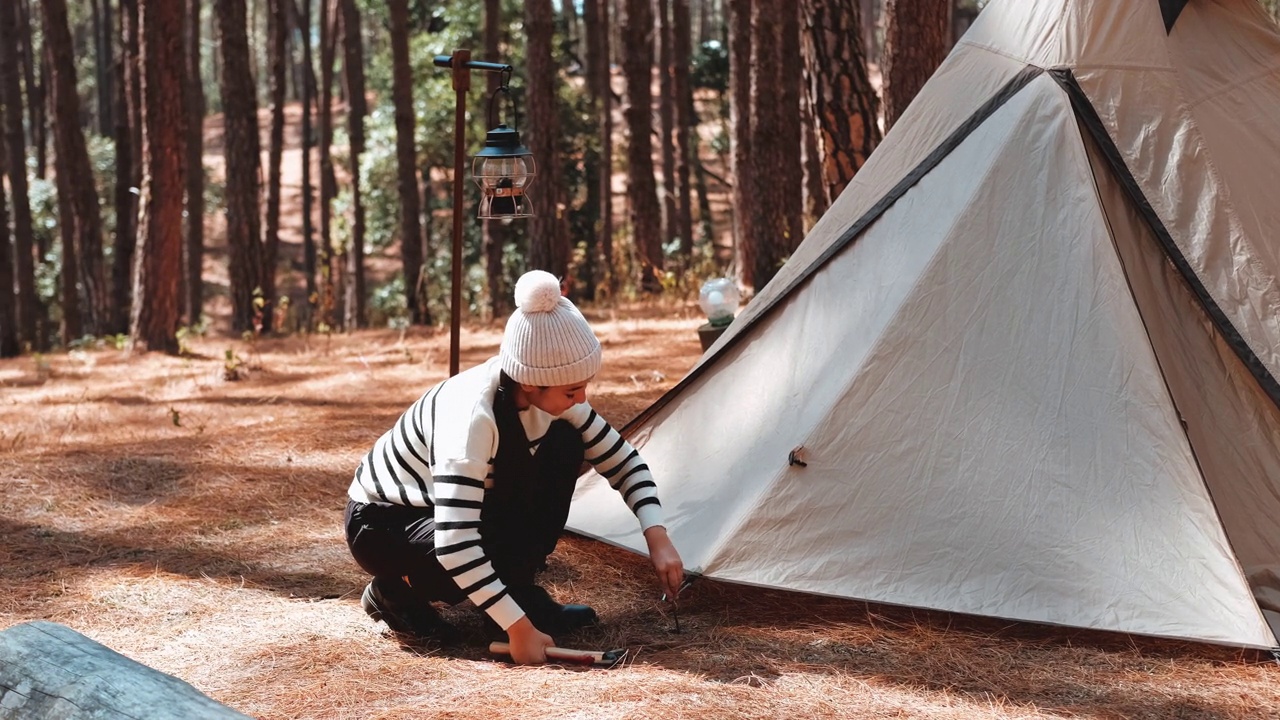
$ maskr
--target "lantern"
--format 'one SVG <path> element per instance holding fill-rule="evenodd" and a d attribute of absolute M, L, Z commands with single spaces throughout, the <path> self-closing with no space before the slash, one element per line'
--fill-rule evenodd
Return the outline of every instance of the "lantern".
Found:
<path fill-rule="evenodd" d="M 731 323 L 738 308 L 739 298 L 738 289 L 732 280 L 723 277 L 709 280 L 701 287 L 699 298 L 699 304 L 706 316 L 710 325 L 714 327 L 724 327 Z"/>
<path fill-rule="evenodd" d="M 536 174 L 536 164 L 530 151 L 521 144 L 518 131 L 501 124 L 488 131 L 484 148 L 474 157 L 472 177 L 479 187 L 482 195 L 479 207 L 478 218 L 487 220 L 491 219 L 506 220 L 531 217 L 535 214 L 526 191 Z"/>

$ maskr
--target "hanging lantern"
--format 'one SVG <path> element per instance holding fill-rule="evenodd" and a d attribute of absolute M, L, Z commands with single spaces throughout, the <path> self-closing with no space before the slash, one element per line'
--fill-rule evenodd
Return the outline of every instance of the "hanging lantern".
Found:
<path fill-rule="evenodd" d="M 480 219 L 508 220 L 535 216 L 527 190 L 536 174 L 536 164 L 530 151 L 521 144 L 518 131 L 501 124 L 488 131 L 484 148 L 474 157 L 472 175 L 482 193 L 478 215 Z"/>

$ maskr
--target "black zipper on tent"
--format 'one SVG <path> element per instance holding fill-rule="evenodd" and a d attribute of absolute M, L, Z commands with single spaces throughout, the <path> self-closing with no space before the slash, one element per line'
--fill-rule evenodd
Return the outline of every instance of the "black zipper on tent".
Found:
<path fill-rule="evenodd" d="M 751 325 L 755 324 L 775 311 L 783 299 L 787 298 L 844 249 L 954 150 L 989 117 L 1035 78 L 1045 72 L 1042 68 L 1028 65 L 996 92 L 953 131 L 950 135 L 834 241 L 826 250 L 798 275 L 791 280 L 788 286 L 752 318 Z M 720 357 L 744 338 L 746 327 L 738 329 L 718 350 L 716 354 L 695 368 L 679 382 L 624 427 L 620 433 L 627 435 L 649 419 L 699 377 Z"/>
<path fill-rule="evenodd" d="M 1208 291 L 1174 240 L 1126 165 L 1118 148 L 1109 135 L 1104 124 L 1070 70 L 1057 69 L 1048 71 L 1057 83 L 1067 92 L 1078 119 L 1098 145 L 1105 160 L 1160 244 L 1162 249 L 1194 294 L 1215 327 L 1273 402 L 1280 408 L 1280 384 L 1248 344 Z"/>

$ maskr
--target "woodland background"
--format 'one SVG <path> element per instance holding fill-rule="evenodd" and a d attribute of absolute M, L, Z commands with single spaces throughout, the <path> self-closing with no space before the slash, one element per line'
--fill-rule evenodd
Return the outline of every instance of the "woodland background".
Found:
<path fill-rule="evenodd" d="M 472 48 L 474 58 L 512 63 L 515 105 L 498 103 L 496 120 L 517 125 L 540 166 L 532 195 L 538 217 L 513 224 L 465 222 L 463 299 L 469 316 L 488 318 L 509 312 L 511 280 L 529 268 L 544 268 L 564 278 L 579 303 L 696 291 L 701 280 L 728 272 L 748 291 L 765 283 L 863 161 L 982 4 L 947 0 L 530 0 L 6 0 L 0 11 L 0 102 L 4 131 L 0 162 L 0 356 L 101 343 L 181 353 L 184 338 L 205 333 L 331 332 L 373 326 L 432 325 L 448 312 L 453 94 L 448 70 L 432 66 L 432 56 Z M 480 148 L 498 75 L 477 73 L 469 102 L 468 155 Z M 474 186 L 460 211 L 474 216 Z"/>
<path fill-rule="evenodd" d="M 453 98 L 448 71 L 432 66 L 432 56 L 467 47 L 477 58 L 514 64 L 515 103 L 485 112 L 500 76 L 476 77 L 465 148 L 474 153 L 491 121 L 517 125 L 540 168 L 532 196 L 537 217 L 523 223 L 465 223 L 463 299 L 470 313 L 489 318 L 508 312 L 511 280 L 530 268 L 560 275 L 580 303 L 664 292 L 690 294 L 706 278 L 728 272 L 748 291 L 764 285 L 859 168 L 986 0 L 355 0 L 6 0 L 0 10 L 0 176 L 0 357 L 96 342 L 180 352 L 183 337 L 224 323 L 231 333 L 327 332 L 385 325 L 433 324 L 448 312 Z M 1278 0 L 1262 0 L 1276 16 Z"/>

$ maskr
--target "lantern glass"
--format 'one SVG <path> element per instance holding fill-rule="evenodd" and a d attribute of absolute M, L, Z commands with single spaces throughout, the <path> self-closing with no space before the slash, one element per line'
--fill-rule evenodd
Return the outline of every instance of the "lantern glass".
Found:
<path fill-rule="evenodd" d="M 722 327 L 730 324 L 738 308 L 740 297 L 736 284 L 731 280 L 723 277 L 709 280 L 701 286 L 699 298 L 699 304 L 708 319 L 709 324 L 715 327 Z"/>
<path fill-rule="evenodd" d="M 518 149 L 523 154 L 499 155 L 495 148 L 487 148 L 474 158 L 472 175 L 482 194 L 478 216 L 482 219 L 507 219 L 529 217 L 533 216 L 532 204 L 526 191 L 536 174 L 536 162 L 522 147 Z"/>

